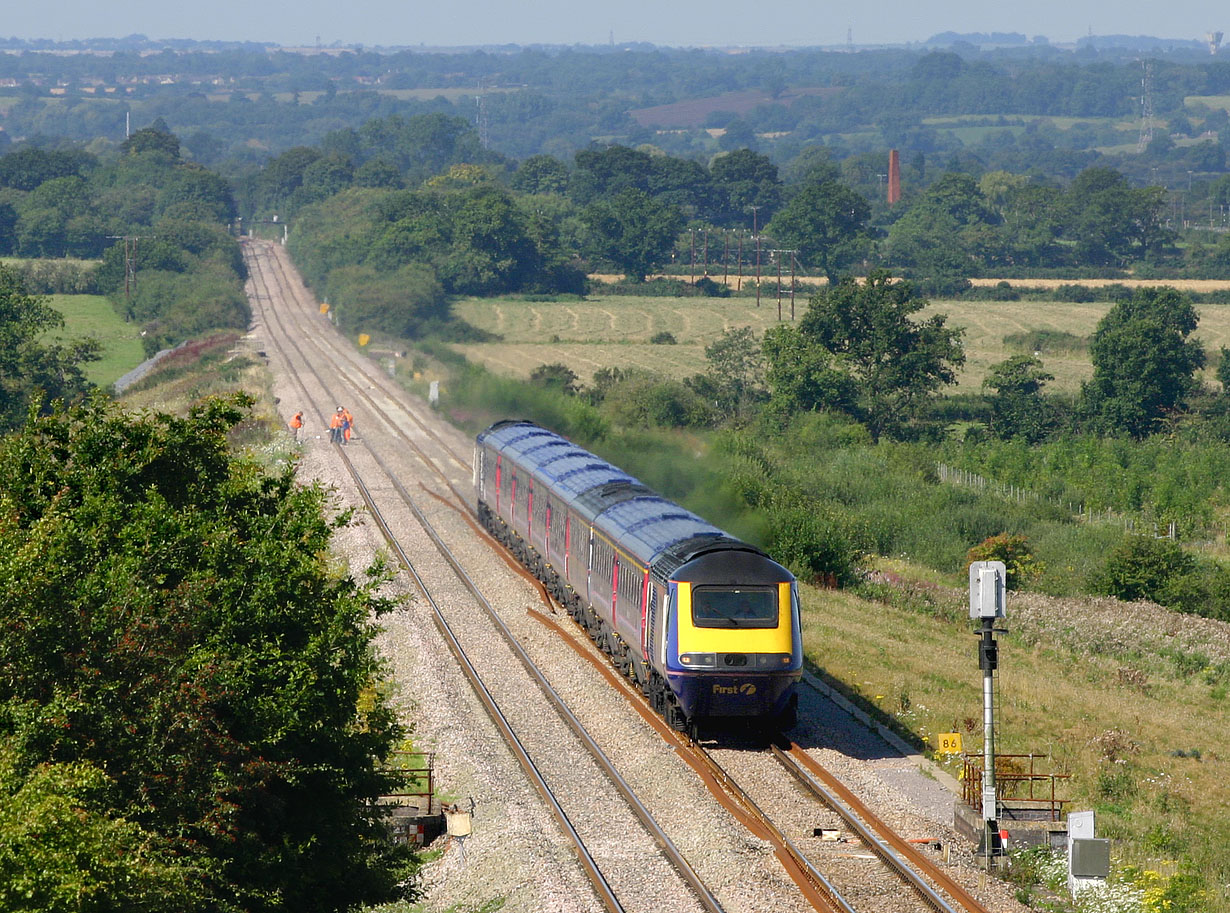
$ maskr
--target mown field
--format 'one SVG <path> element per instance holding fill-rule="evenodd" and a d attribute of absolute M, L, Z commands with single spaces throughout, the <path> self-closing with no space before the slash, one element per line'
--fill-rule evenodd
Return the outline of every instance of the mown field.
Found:
<path fill-rule="evenodd" d="M 65 316 L 66 326 L 64 332 L 54 334 L 58 337 L 72 339 L 88 335 L 99 341 L 102 347 L 102 360 L 86 365 L 86 373 L 90 380 L 105 388 L 144 360 L 139 327 L 124 322 L 115 312 L 106 297 L 90 295 L 49 295 L 49 304 Z"/>
<path fill-rule="evenodd" d="M 597 369 L 608 367 L 637 368 L 681 379 L 705 369 L 704 348 L 728 329 L 750 325 L 758 334 L 777 322 L 777 298 L 767 295 L 758 309 L 753 299 L 602 297 L 582 301 L 538 302 L 502 299 L 466 300 L 455 306 L 456 313 L 473 325 L 503 337 L 498 342 L 455 344 L 456 351 L 502 375 L 524 378 L 538 365 L 563 362 L 587 383 Z M 1088 338 L 1111 305 L 1105 302 L 1082 304 L 1054 301 L 934 301 L 924 313 L 945 313 L 950 325 L 965 328 L 966 365 L 959 378 L 958 392 L 977 391 L 991 366 L 1020 351 L 1005 346 L 1004 337 L 1043 329 Z M 1051 390 L 1076 392 L 1093 371 L 1086 352 L 1041 353 L 1045 368 L 1056 376 Z M 1230 305 L 1201 305 L 1198 335 L 1210 353 L 1230 344 Z M 662 332 L 673 334 L 676 344 L 652 344 L 649 339 Z M 796 298 L 796 317 L 801 317 L 807 306 L 806 296 Z M 789 320 L 789 301 L 783 301 L 783 319 Z"/>

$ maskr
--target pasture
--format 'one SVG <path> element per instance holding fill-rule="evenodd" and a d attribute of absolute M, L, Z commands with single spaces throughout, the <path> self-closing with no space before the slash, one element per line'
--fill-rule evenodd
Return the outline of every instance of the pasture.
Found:
<path fill-rule="evenodd" d="M 468 299 L 455 305 L 456 314 L 475 326 L 503 337 L 497 342 L 453 344 L 454 349 L 498 374 L 525 379 L 537 365 L 565 363 L 587 384 L 601 367 L 635 368 L 681 379 L 706 369 L 704 348 L 728 329 L 750 326 L 759 334 L 777 322 L 777 298 L 766 295 L 757 309 L 754 299 L 597 297 L 581 301 L 540 302 L 506 299 Z M 936 300 L 922 314 L 946 313 L 949 325 L 964 328 L 967 361 L 954 392 L 977 392 L 991 366 L 1020 351 L 1004 345 L 1005 335 L 1046 329 L 1088 338 L 1111 305 L 1105 302 L 1082 304 L 1054 301 L 984 301 Z M 1075 393 L 1093 371 L 1086 352 L 1040 353 L 1046 369 L 1055 376 L 1051 391 Z M 1230 305 L 1200 305 L 1201 324 L 1196 334 L 1211 355 L 1230 343 Z M 652 344 L 649 339 L 663 331 L 673 335 L 677 344 Z M 797 296 L 795 317 L 801 317 L 807 308 L 807 297 Z M 789 320 L 789 301 L 783 298 L 783 319 Z"/>
<path fill-rule="evenodd" d="M 48 297 L 50 305 L 64 316 L 66 325 L 64 331 L 53 334 L 56 339 L 73 339 L 85 336 L 93 337 L 102 345 L 101 360 L 85 365 L 85 374 L 92 382 L 106 388 L 124 374 L 142 362 L 145 358 L 138 326 L 124 322 L 116 313 L 105 296 L 89 295 L 54 295 Z"/>

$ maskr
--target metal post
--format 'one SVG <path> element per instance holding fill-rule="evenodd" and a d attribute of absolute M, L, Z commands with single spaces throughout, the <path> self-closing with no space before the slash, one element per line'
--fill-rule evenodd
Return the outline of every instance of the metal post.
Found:
<path fill-rule="evenodd" d="M 1002 847 L 998 825 L 994 735 L 994 671 L 997 665 L 997 650 L 993 632 L 995 618 L 983 618 L 982 623 L 980 650 L 980 666 L 983 672 L 984 761 L 984 772 L 982 788 L 982 810 L 987 868 L 991 869 L 993 857 L 1002 855 Z"/>
<path fill-rule="evenodd" d="M 981 804 L 984 823 L 984 838 L 983 843 L 988 871 L 992 866 L 994 857 L 1003 856 L 1003 847 L 997 822 L 998 815 L 995 767 L 994 724 L 994 672 L 998 664 L 998 650 L 994 637 L 996 620 L 1005 617 L 1004 597 L 1006 588 L 1006 568 L 1003 562 L 995 561 L 972 562 L 970 569 L 970 618 L 980 620 L 979 664 L 983 678 L 984 748 Z"/>

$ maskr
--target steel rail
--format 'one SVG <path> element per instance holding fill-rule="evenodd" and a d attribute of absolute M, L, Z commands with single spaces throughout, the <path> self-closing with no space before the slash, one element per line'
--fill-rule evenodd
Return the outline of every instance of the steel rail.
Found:
<path fill-rule="evenodd" d="M 505 640 L 571 729 L 586 747 L 683 879 L 692 887 L 703 906 L 713 913 L 723 913 L 720 904 L 573 713 L 564 703 L 441 538 L 388 465 L 370 448 L 365 449 L 385 474 L 458 578 L 482 606 Z M 431 606 L 435 623 L 493 720 L 513 749 L 516 756 L 574 844 L 583 865 L 608 909 L 623 911 L 618 900 L 542 775 L 467 656 L 426 584 L 403 550 L 350 457 L 340 446 L 334 446 L 383 535 Z M 288 368 L 306 397 L 312 399 L 298 371 L 283 354 Z M 305 364 L 312 364 L 288 335 Z M 331 393 L 327 383 L 313 370 L 326 393 Z M 416 445 L 415 450 L 426 463 L 431 459 Z M 381 411 L 382 416 L 396 431 L 396 425 Z M 261 281 L 269 290 L 268 282 L 262 274 Z"/>
<path fill-rule="evenodd" d="M 343 345 L 344 337 L 330 325 L 330 330 L 337 338 L 329 342 L 327 346 L 319 340 L 325 337 L 305 336 L 317 351 L 324 355 L 326 347 L 357 368 L 366 380 L 379 387 L 386 396 L 393 398 L 406 395 L 407 391 L 399 385 L 393 383 L 381 372 L 375 369 L 370 359 L 362 356 L 356 356 L 353 346 L 348 344 Z M 269 245 L 265 251 L 275 270 L 283 277 L 282 288 L 288 288 L 302 315 L 310 318 L 315 315 L 312 309 L 303 304 L 299 289 L 301 284 L 288 274 L 288 270 L 276 245 Z M 455 453 L 449 444 L 426 422 L 412 409 L 405 407 L 407 413 L 419 428 L 429 437 L 459 466 L 468 472 L 471 468 L 468 458 Z"/>
<path fill-rule="evenodd" d="M 770 748 L 775 758 L 806 788 L 838 814 L 865 845 L 916 891 L 923 902 L 939 913 L 957 913 L 953 907 L 919 876 L 920 871 L 970 913 L 988 913 L 987 909 L 961 886 L 887 826 L 839 780 L 826 770 L 802 748 L 783 736 L 779 736 L 780 741 L 789 745 L 788 750 L 775 743 Z"/>

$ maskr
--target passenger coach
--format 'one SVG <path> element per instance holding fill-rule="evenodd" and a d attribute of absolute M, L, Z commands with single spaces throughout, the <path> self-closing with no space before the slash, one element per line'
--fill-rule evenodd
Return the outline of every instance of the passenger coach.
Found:
<path fill-rule="evenodd" d="M 477 436 L 474 467 L 478 510 L 483 524 L 533 572 L 675 728 L 695 734 L 700 721 L 734 718 L 757 727 L 793 726 L 802 659 L 797 589 L 794 575 L 759 550 L 732 537 L 653 491 L 631 476 L 545 428 L 525 421 L 502 421 Z"/>

